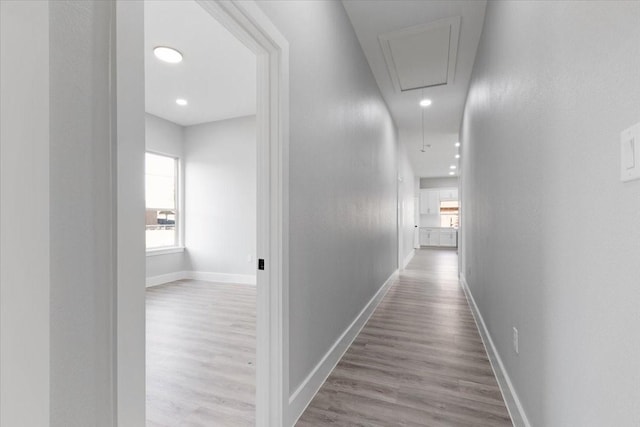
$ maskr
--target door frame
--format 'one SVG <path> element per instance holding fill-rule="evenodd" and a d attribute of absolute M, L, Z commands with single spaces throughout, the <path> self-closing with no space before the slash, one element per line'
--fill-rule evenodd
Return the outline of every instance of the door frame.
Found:
<path fill-rule="evenodd" d="M 289 43 L 254 1 L 196 0 L 207 12 L 257 55 L 257 209 L 258 217 L 257 256 L 265 261 L 265 271 L 257 270 L 256 425 L 260 427 L 281 427 L 286 419 L 288 407 L 288 346 L 288 210 L 289 84 Z M 143 33 L 144 13 L 142 1 L 116 0 L 114 30 L 114 109 L 116 142 L 113 150 L 117 199 L 116 241 L 117 287 L 115 306 L 116 327 L 115 382 L 114 392 L 117 404 L 117 426 L 138 427 L 144 424 L 145 403 L 144 270 L 138 264 L 144 266 L 144 247 L 143 182 L 144 127 L 144 92 L 139 89 L 141 73 L 144 85 Z"/>

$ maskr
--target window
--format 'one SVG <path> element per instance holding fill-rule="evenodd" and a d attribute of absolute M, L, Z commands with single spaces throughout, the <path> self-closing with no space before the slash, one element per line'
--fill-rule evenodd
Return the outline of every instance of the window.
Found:
<path fill-rule="evenodd" d="M 174 247 L 178 246 L 178 198 L 177 190 L 178 186 L 178 159 L 171 157 L 147 152 L 145 156 L 145 190 L 146 212 L 145 218 L 146 234 L 146 250 Z"/>
<path fill-rule="evenodd" d="M 458 228 L 459 224 L 459 201 L 440 201 L 440 215 L 441 227 L 449 227 Z"/>

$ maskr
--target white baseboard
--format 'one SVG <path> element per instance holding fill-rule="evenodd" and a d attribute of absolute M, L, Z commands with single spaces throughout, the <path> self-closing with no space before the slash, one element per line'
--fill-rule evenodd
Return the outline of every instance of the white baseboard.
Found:
<path fill-rule="evenodd" d="M 188 272 L 184 271 L 177 271 L 179 272 L 174 272 L 166 274 L 149 277 L 146 278 L 146 287 L 150 287 L 172 282 L 174 281 L 186 279 Z"/>
<path fill-rule="evenodd" d="M 228 283 L 247 284 L 256 285 L 256 276 L 254 275 L 235 274 L 223 273 L 212 272 L 194 271 L 188 271 L 187 274 L 189 279 L 224 283 Z"/>
<path fill-rule="evenodd" d="M 413 249 L 407 255 L 404 260 L 403 263 L 402 269 L 406 269 L 406 267 L 413 258 L 415 255 L 415 249 Z"/>
<path fill-rule="evenodd" d="M 146 278 L 146 287 L 150 287 L 172 282 L 174 281 L 187 279 L 207 281 L 211 282 L 228 283 L 247 284 L 256 285 L 256 276 L 249 275 L 209 272 L 195 271 L 180 271 L 161 275 L 149 277 Z"/>
<path fill-rule="evenodd" d="M 378 305 L 385 295 L 390 286 L 399 274 L 397 269 L 385 282 L 352 322 L 341 335 L 312 371 L 290 397 L 289 401 L 288 420 L 288 425 L 293 427 L 311 401 L 366 323 Z"/>
<path fill-rule="evenodd" d="M 461 274 L 460 279 L 461 286 L 466 296 L 486 350 L 493 370 L 513 423 L 514 427 L 531 427 L 521 402 L 506 370 L 485 323 L 466 281 L 465 275 Z"/>

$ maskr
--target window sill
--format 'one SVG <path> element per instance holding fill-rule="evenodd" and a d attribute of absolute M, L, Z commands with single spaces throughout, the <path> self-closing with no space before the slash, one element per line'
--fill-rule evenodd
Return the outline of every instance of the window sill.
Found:
<path fill-rule="evenodd" d="M 184 252 L 185 248 L 186 247 L 171 247 L 167 248 L 150 249 L 146 251 L 146 255 L 147 257 L 152 256 L 164 255 L 169 254 L 180 253 Z"/>

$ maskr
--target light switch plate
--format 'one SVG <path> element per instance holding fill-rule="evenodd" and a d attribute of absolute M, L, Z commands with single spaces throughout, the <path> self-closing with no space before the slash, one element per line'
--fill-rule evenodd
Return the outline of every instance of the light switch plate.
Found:
<path fill-rule="evenodd" d="M 621 181 L 625 182 L 637 179 L 640 179 L 640 123 L 639 123 L 621 132 L 620 141 L 620 145 L 621 161 L 620 165 Z"/>

